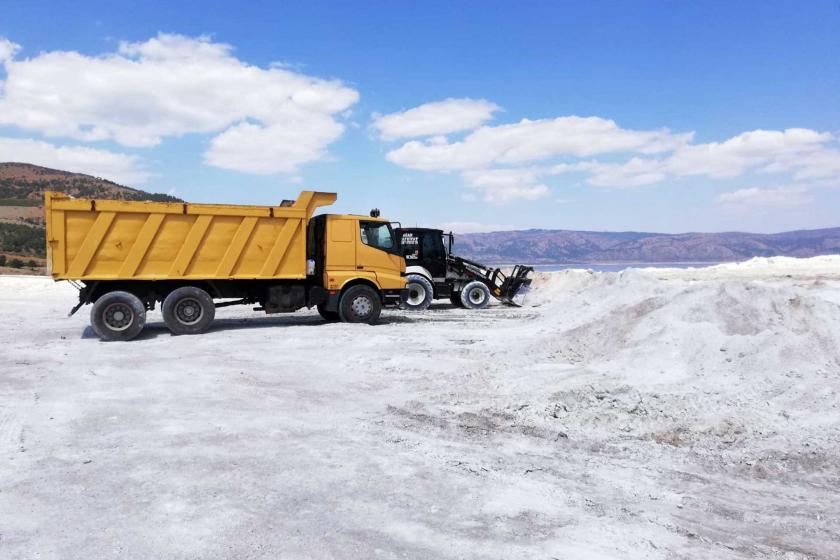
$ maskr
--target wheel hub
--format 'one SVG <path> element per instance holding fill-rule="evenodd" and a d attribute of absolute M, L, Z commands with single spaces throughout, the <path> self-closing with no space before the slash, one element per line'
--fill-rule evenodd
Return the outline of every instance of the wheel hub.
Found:
<path fill-rule="evenodd" d="M 426 290 L 422 285 L 418 284 L 408 284 L 409 293 L 409 297 L 407 299 L 409 305 L 419 305 L 425 300 L 426 296 Z"/>
<path fill-rule="evenodd" d="M 175 315 L 179 322 L 188 325 L 194 324 L 200 320 L 203 314 L 202 308 L 199 302 L 192 298 L 183 298 L 175 305 Z"/>
<path fill-rule="evenodd" d="M 469 295 L 470 300 L 474 303 L 479 303 L 483 302 L 484 298 L 484 294 L 482 290 L 476 288 L 471 291 Z"/>
<path fill-rule="evenodd" d="M 359 316 L 363 317 L 371 313 L 372 308 L 372 304 L 370 300 L 367 296 L 359 296 L 354 298 L 352 302 L 351 307 L 354 313 Z"/>
<path fill-rule="evenodd" d="M 127 329 L 132 323 L 134 314 L 130 306 L 124 303 L 118 302 L 111 304 L 106 307 L 103 313 L 104 322 L 108 328 L 114 331 L 122 331 Z"/>

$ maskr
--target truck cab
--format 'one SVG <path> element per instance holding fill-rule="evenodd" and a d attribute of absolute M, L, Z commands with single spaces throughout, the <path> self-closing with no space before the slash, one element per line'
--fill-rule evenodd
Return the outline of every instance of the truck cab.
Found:
<path fill-rule="evenodd" d="M 399 305 L 405 284 L 405 263 L 395 231 L 387 220 L 377 217 L 366 216 L 325 214 L 316 216 L 310 220 L 308 228 L 308 261 L 312 263 L 314 279 L 328 291 L 329 297 L 318 309 L 325 318 L 334 319 L 340 311 L 341 295 L 354 285 L 369 285 L 381 293 L 383 306 Z"/>

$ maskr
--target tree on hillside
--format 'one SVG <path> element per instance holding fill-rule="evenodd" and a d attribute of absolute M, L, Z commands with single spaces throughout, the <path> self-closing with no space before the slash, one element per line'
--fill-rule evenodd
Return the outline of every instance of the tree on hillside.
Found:
<path fill-rule="evenodd" d="M 6 255 L 0 255 L 0 266 L 6 266 L 7 262 L 7 258 Z"/>
<path fill-rule="evenodd" d="M 34 227 L 20 224 L 0 223 L 0 250 L 10 252 L 21 254 L 28 256 L 45 257 L 45 230 L 40 227 Z"/>

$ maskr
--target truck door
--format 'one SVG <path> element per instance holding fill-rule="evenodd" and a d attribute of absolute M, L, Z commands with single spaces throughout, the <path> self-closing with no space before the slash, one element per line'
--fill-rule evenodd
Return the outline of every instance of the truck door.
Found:
<path fill-rule="evenodd" d="M 404 287 L 404 281 L 401 274 L 404 270 L 404 261 L 395 235 L 389 223 L 378 221 L 360 219 L 358 230 L 357 261 L 356 268 L 361 271 L 370 271 L 376 274 L 380 286 L 384 289 L 395 289 Z"/>
<path fill-rule="evenodd" d="M 356 228 L 357 220 L 350 218 L 344 218 L 337 216 L 330 216 L 327 221 L 326 248 L 326 270 L 356 270 Z"/>

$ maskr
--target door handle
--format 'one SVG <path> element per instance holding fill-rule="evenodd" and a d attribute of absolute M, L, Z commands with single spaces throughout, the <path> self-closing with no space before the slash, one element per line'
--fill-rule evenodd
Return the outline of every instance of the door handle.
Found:
<path fill-rule="evenodd" d="M 365 269 L 363 265 L 358 265 L 357 264 L 356 269 L 361 270 Z"/>

